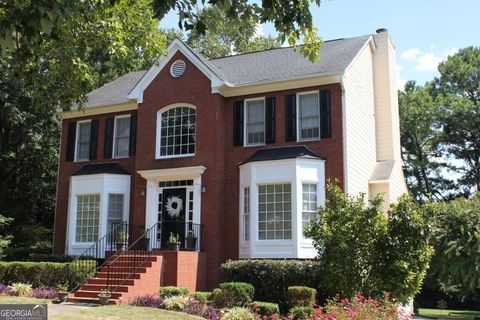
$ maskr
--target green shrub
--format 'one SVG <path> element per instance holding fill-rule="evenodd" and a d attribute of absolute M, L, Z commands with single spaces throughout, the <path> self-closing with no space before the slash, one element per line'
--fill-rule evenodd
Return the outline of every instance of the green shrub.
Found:
<path fill-rule="evenodd" d="M 269 302 L 254 301 L 251 305 L 253 311 L 260 315 L 261 316 L 270 316 L 274 314 L 278 314 L 280 313 L 278 304 Z"/>
<path fill-rule="evenodd" d="M 298 306 L 290 309 L 290 319 L 293 320 L 307 320 L 312 318 L 316 316 L 316 311 L 313 307 L 303 306 Z"/>
<path fill-rule="evenodd" d="M 11 284 L 16 282 L 27 283 L 31 284 L 34 287 L 39 287 L 43 286 L 50 287 L 54 287 L 64 283 L 71 283 L 76 284 L 89 275 L 96 266 L 95 261 L 91 261 L 91 263 L 86 263 L 80 268 L 70 268 L 68 263 L 40 262 L 0 262 L 0 283 Z"/>
<path fill-rule="evenodd" d="M 238 281 L 250 283 L 255 287 L 255 300 L 262 301 L 268 301 L 278 303 L 284 308 L 286 307 L 286 295 L 288 286 L 301 285 L 312 287 L 322 292 L 320 277 L 320 262 L 317 260 L 264 260 L 247 259 L 243 260 L 231 261 L 222 264 L 222 270 L 225 276 L 226 281 Z"/>
<path fill-rule="evenodd" d="M 303 286 L 290 286 L 287 291 L 287 303 L 290 308 L 298 306 L 307 306 L 311 307 L 314 304 L 316 296 L 316 290 L 312 288 Z"/>
<path fill-rule="evenodd" d="M 159 293 L 162 298 L 166 298 L 174 296 L 187 296 L 188 294 L 188 290 L 187 288 L 171 286 L 166 286 L 164 287 L 160 287 Z"/>
<path fill-rule="evenodd" d="M 187 297 L 182 295 L 183 296 L 177 295 L 179 296 L 172 296 L 168 297 L 164 300 L 163 301 L 163 306 L 168 310 L 172 310 L 179 311 L 183 310 L 187 303 L 188 303 L 188 299 Z"/>
<path fill-rule="evenodd" d="M 213 293 L 215 305 L 218 307 L 229 307 L 227 308 L 236 307 L 246 306 L 253 300 L 254 292 L 254 287 L 250 284 L 242 282 L 227 282 L 219 284 L 219 288 L 215 289 Z"/>
<path fill-rule="evenodd" d="M 32 292 L 32 285 L 24 283 L 16 282 L 18 283 L 13 283 L 12 286 L 11 285 L 13 295 L 20 296 L 25 296 Z"/>
<path fill-rule="evenodd" d="M 192 294 L 192 297 L 197 301 L 204 304 L 208 302 L 211 298 L 212 296 L 212 292 L 196 292 Z"/>
<path fill-rule="evenodd" d="M 252 311 L 246 308 L 240 307 L 235 307 L 231 309 L 220 319 L 225 320 L 254 320 L 255 316 L 252 312 Z"/>

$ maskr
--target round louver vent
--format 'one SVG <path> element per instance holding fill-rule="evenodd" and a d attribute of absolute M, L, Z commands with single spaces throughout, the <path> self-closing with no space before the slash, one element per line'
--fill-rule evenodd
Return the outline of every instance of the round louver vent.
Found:
<path fill-rule="evenodd" d="M 170 71 L 172 76 L 177 78 L 183 75 L 185 71 L 186 67 L 186 66 L 185 62 L 181 60 L 176 60 L 171 66 Z"/>

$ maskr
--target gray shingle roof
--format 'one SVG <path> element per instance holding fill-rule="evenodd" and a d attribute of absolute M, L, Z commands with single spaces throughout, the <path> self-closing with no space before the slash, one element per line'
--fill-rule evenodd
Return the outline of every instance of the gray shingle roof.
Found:
<path fill-rule="evenodd" d="M 242 85 L 260 82 L 279 81 L 288 79 L 294 77 L 317 74 L 335 74 L 343 71 L 353 59 L 370 36 L 369 35 L 351 38 L 327 41 L 323 44 L 320 50 L 320 61 L 312 63 L 300 53 L 299 48 L 288 47 L 232 56 L 210 60 L 209 62 L 216 66 L 226 81 L 234 85 Z"/>
<path fill-rule="evenodd" d="M 310 149 L 304 145 L 294 145 L 296 146 L 281 147 L 269 148 L 257 150 L 256 152 L 245 161 L 240 164 L 244 164 L 250 162 L 264 161 L 277 160 L 297 158 L 301 158 L 320 159 L 325 160 L 325 158 L 317 154 Z"/>
<path fill-rule="evenodd" d="M 134 88 L 138 81 L 142 78 L 146 71 L 142 70 L 143 71 L 131 72 L 120 77 L 114 80 L 91 92 L 87 96 L 88 98 L 87 107 L 95 107 L 99 106 L 115 104 L 119 104 L 129 102 L 127 96 L 132 89 Z"/>
<path fill-rule="evenodd" d="M 287 47 L 236 55 L 209 60 L 189 48 L 204 64 L 218 76 L 230 85 L 237 86 L 265 82 L 279 81 L 306 76 L 336 74 L 343 72 L 371 35 L 366 35 L 352 38 L 325 41 L 321 48 L 319 61 L 312 63 L 301 54 L 299 48 Z M 87 107 L 94 107 L 128 102 L 127 96 L 146 72 L 146 70 L 129 73 L 89 93 Z"/>

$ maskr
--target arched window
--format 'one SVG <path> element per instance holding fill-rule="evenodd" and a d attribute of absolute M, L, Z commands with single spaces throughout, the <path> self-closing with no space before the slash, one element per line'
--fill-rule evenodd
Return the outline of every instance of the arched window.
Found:
<path fill-rule="evenodd" d="M 179 104 L 172 107 L 158 111 L 157 119 L 157 158 L 191 155 L 195 154 L 196 111 L 194 107 L 184 104 Z"/>

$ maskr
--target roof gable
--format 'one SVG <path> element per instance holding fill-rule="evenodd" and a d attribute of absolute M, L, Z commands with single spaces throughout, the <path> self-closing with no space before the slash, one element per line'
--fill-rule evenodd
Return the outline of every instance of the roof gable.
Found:
<path fill-rule="evenodd" d="M 182 41 L 178 39 L 174 39 L 167 49 L 167 54 L 159 59 L 158 63 L 154 64 L 143 76 L 128 94 L 127 99 L 136 100 L 138 104 L 143 102 L 143 94 L 146 89 L 174 56 L 176 52 L 180 52 L 196 66 L 212 83 L 212 93 L 215 92 L 213 88 L 222 86 L 225 82 L 219 74 L 218 70 L 213 66 L 204 58 L 189 47 Z"/>

